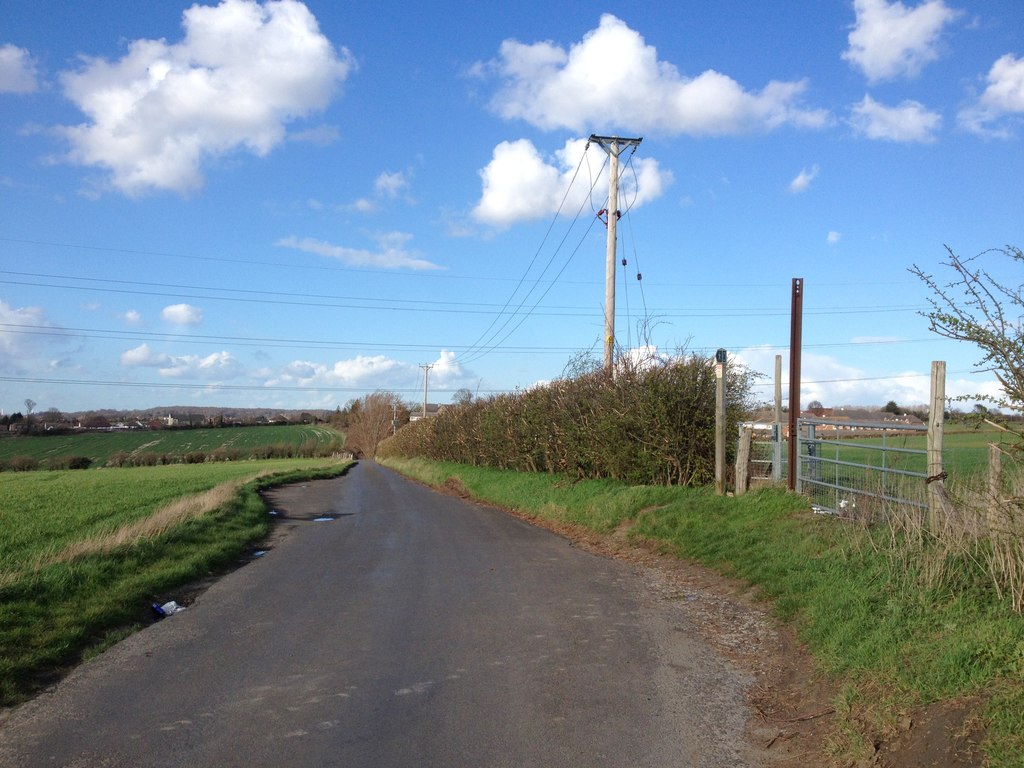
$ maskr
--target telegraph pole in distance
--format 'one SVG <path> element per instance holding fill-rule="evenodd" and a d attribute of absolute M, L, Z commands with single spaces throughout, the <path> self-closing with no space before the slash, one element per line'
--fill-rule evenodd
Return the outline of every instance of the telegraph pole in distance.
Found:
<path fill-rule="evenodd" d="M 429 370 L 433 367 L 433 364 L 421 364 L 418 366 L 424 369 L 424 390 L 423 399 L 422 416 L 425 420 L 427 416 L 428 381 Z"/>
<path fill-rule="evenodd" d="M 617 221 L 621 214 L 618 208 L 618 159 L 622 150 L 628 147 L 637 147 L 643 138 L 625 138 L 591 135 L 589 141 L 597 144 L 608 153 L 610 159 L 608 204 L 606 209 L 607 221 L 607 238 L 605 300 L 604 372 L 609 379 L 613 373 L 613 364 L 615 333 L 615 283 L 616 261 Z"/>

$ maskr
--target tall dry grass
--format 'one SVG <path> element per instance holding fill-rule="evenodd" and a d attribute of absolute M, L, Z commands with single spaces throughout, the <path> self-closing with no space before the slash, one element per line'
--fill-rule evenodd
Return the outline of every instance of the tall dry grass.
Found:
<path fill-rule="evenodd" d="M 178 525 L 211 512 L 228 504 L 242 486 L 252 481 L 270 474 L 271 470 L 264 470 L 251 475 L 222 483 L 206 491 L 177 499 L 157 509 L 150 515 L 113 530 L 70 543 L 57 552 L 41 556 L 35 565 L 37 569 L 56 563 L 69 562 L 86 556 L 108 553 L 125 546 L 130 546 L 142 540 L 160 536 Z"/>
<path fill-rule="evenodd" d="M 911 506 L 889 505 L 881 516 L 887 525 L 887 539 L 884 543 L 894 572 L 904 578 L 913 578 L 928 590 L 944 587 L 956 590 L 958 586 L 973 583 L 982 573 L 1000 600 L 1008 600 L 1016 613 L 1024 612 L 1024 467 L 1019 456 L 1000 448 L 1001 470 L 989 476 L 951 482 L 937 488 L 942 513 L 931 520 L 927 510 Z"/>

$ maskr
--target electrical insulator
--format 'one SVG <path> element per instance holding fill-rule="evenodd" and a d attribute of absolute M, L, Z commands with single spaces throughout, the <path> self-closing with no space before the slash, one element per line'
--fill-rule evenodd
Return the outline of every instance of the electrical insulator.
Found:
<path fill-rule="evenodd" d="M 642 281 L 642 274 L 638 272 L 637 275 L 637 279 L 638 281 Z"/>
<path fill-rule="evenodd" d="M 621 261 L 621 263 L 623 267 L 627 266 L 627 261 L 624 257 Z"/>

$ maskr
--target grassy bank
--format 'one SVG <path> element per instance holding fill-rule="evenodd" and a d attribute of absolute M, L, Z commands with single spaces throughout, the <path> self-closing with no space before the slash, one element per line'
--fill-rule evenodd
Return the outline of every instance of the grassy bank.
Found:
<path fill-rule="evenodd" d="M 716 496 L 707 489 L 632 487 L 608 481 L 572 481 L 552 475 L 506 472 L 459 465 L 407 460 L 386 463 L 428 484 L 439 485 L 454 477 L 473 497 L 535 517 L 576 524 L 607 533 L 626 520 L 634 523 L 631 535 L 659 541 L 678 556 L 696 561 L 755 586 L 779 617 L 793 623 L 823 669 L 841 684 L 833 748 L 848 759 L 862 759 L 873 753 L 873 739 L 893 729 L 905 713 L 934 702 L 974 698 L 985 733 L 983 746 L 993 766 L 1021 766 L 1024 753 L 1024 618 L 996 595 L 982 565 L 965 556 L 962 563 L 948 563 L 950 576 L 937 588 L 887 528 L 871 529 L 808 513 L 807 500 L 777 489 L 765 489 L 737 498 Z"/>
<path fill-rule="evenodd" d="M 204 465 L 176 465 L 142 468 L 7 474 L 0 479 L 3 493 L 0 502 L 0 706 L 15 703 L 51 680 L 55 674 L 148 619 L 148 604 L 157 596 L 236 561 L 249 545 L 266 535 L 270 519 L 256 491 L 268 485 L 338 475 L 348 465 L 328 460 L 303 459 Z"/>

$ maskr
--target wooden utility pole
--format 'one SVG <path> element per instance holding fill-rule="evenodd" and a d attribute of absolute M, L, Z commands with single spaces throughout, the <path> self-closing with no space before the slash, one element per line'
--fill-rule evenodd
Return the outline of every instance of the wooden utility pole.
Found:
<path fill-rule="evenodd" d="M 789 389 L 788 484 L 789 490 L 796 490 L 797 483 L 798 419 L 800 407 L 802 329 L 802 311 L 804 287 L 802 278 L 792 278 L 791 316 L 790 365 Z"/>
<path fill-rule="evenodd" d="M 615 286 L 616 264 L 617 222 L 621 214 L 618 208 L 618 197 L 619 155 L 624 148 L 638 146 L 643 138 L 625 138 L 591 135 L 589 141 L 602 147 L 610 157 L 608 205 L 605 211 L 607 219 L 606 276 L 605 288 L 604 361 L 604 372 L 609 378 L 613 375 L 615 330 Z"/>
<path fill-rule="evenodd" d="M 422 412 L 422 416 L 425 420 L 427 416 L 428 380 L 429 371 L 433 366 L 433 364 L 421 364 L 418 366 L 424 369 L 424 388 Z"/>

